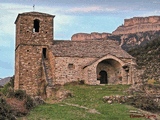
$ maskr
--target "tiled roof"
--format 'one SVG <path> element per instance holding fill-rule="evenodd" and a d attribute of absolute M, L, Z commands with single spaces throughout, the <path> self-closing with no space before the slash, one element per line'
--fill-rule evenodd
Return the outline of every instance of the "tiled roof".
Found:
<path fill-rule="evenodd" d="M 114 55 L 114 56 L 122 58 L 134 58 L 130 55 L 119 46 L 117 42 L 110 40 L 97 40 L 79 41 L 70 41 L 64 40 L 62 41 L 58 40 L 54 40 L 52 48 L 52 51 L 55 56 L 64 57 L 95 57 L 100 58 L 108 54 Z"/>

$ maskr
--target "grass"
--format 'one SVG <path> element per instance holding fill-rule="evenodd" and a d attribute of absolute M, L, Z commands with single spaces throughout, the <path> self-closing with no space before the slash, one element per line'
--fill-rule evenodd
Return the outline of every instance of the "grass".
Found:
<path fill-rule="evenodd" d="M 127 89 L 130 86 L 124 85 L 112 85 L 98 86 L 78 85 L 72 86 L 74 85 L 67 85 L 66 84 L 65 89 L 72 91 L 73 97 L 71 97 L 59 103 L 51 104 L 46 104 L 38 106 L 31 111 L 27 117 L 26 117 L 22 119 L 25 120 L 145 120 L 145 118 L 130 118 L 129 110 L 133 110 L 136 109 L 132 107 L 127 105 L 117 104 L 112 104 L 112 105 L 103 102 L 102 97 L 108 95 L 115 95 L 120 94 L 118 95 L 122 95 L 126 94 L 123 91 Z"/>

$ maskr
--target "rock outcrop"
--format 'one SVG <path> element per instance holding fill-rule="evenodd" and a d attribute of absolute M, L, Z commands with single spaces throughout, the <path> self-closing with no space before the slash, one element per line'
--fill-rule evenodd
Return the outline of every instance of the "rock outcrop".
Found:
<path fill-rule="evenodd" d="M 130 19 L 125 19 L 124 21 L 124 25 L 119 26 L 116 30 L 111 33 L 100 33 L 94 32 L 90 34 L 86 33 L 77 33 L 72 36 L 71 40 L 76 41 L 93 40 L 111 40 L 118 41 L 120 45 L 123 49 L 127 51 L 133 48 L 138 46 L 142 46 L 149 42 L 150 41 L 157 38 L 158 37 L 160 37 L 160 16 L 151 16 L 147 17 L 134 17 Z"/>
<path fill-rule="evenodd" d="M 127 51 L 134 48 L 138 46 L 143 46 L 147 44 L 148 42 L 157 38 L 160 37 L 160 30 L 158 31 L 149 31 L 136 33 L 128 34 L 118 35 L 114 35 L 108 36 L 107 40 L 111 40 L 118 41 L 120 45 L 123 49 Z"/>
<path fill-rule="evenodd" d="M 71 38 L 72 41 L 78 41 L 91 40 L 99 40 L 104 39 L 111 35 L 110 33 L 102 33 L 94 32 L 90 34 L 86 33 L 80 33 L 74 34 Z"/>
<path fill-rule="evenodd" d="M 124 21 L 124 25 L 119 26 L 116 30 L 112 32 L 113 35 L 128 34 L 141 32 L 152 31 L 156 31 L 160 30 L 160 16 L 151 16 L 147 17 L 134 17 L 130 19 L 125 19 Z"/>

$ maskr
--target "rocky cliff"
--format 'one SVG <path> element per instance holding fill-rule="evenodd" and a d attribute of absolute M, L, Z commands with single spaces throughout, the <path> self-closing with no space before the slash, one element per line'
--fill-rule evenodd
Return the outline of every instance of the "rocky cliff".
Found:
<path fill-rule="evenodd" d="M 160 16 L 151 16 L 149 17 L 136 17 L 129 19 L 125 19 L 124 21 L 124 25 L 120 26 L 114 31 L 113 30 L 112 34 L 110 33 L 100 33 L 94 32 L 90 34 L 86 33 L 78 33 L 73 35 L 71 39 L 71 40 L 75 41 L 82 40 L 92 40 L 96 39 L 97 40 L 101 39 L 108 40 L 113 40 L 118 41 L 120 45 L 123 49 L 128 51 L 129 50 L 138 46 L 142 46 L 149 42 L 150 41 L 158 37 L 160 37 Z"/>
<path fill-rule="evenodd" d="M 133 48 L 136 48 L 138 46 L 143 46 L 147 44 L 148 42 L 153 40 L 159 37 L 160 37 L 160 31 L 145 31 L 147 32 L 143 32 L 128 34 L 112 35 L 107 37 L 107 39 L 114 40 L 118 41 L 120 45 L 123 49 L 127 51 Z"/>
<path fill-rule="evenodd" d="M 119 26 L 116 30 L 112 32 L 113 35 L 126 34 L 131 34 L 141 32 L 152 31 L 156 31 L 160 30 L 160 16 L 150 16 L 148 17 L 134 17 L 130 19 L 125 19 L 124 21 L 124 25 Z"/>
<path fill-rule="evenodd" d="M 98 40 L 106 38 L 112 34 L 108 33 L 102 33 L 94 32 L 90 34 L 86 33 L 80 33 L 74 34 L 71 38 L 72 41 L 78 41 L 91 40 Z"/>

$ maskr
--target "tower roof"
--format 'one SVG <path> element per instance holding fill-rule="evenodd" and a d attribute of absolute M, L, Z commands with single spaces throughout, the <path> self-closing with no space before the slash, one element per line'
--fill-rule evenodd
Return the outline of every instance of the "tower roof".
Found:
<path fill-rule="evenodd" d="M 35 12 L 26 12 L 18 14 L 17 19 L 16 17 L 15 25 L 16 23 L 19 18 L 19 16 L 40 16 L 53 17 L 54 19 L 55 15 L 45 14 L 47 13 Z"/>

